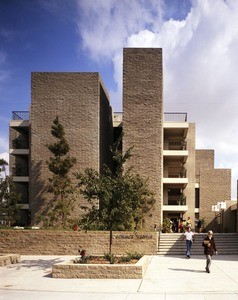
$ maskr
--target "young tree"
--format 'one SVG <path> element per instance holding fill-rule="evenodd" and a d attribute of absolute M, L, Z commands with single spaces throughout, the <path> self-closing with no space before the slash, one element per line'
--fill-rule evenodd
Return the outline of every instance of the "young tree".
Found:
<path fill-rule="evenodd" d="M 130 160 L 132 148 L 128 149 L 123 156 L 122 152 L 119 150 L 119 146 L 122 136 L 112 147 L 112 155 L 114 163 L 114 171 L 111 171 L 109 167 L 105 165 L 102 174 L 92 169 L 86 169 L 84 173 L 80 173 L 76 174 L 77 179 L 79 180 L 78 185 L 80 188 L 80 192 L 89 203 L 90 207 L 84 207 L 86 212 L 82 220 L 82 222 L 87 230 L 91 225 L 95 225 L 101 227 L 110 231 L 109 252 L 111 255 L 112 243 L 112 231 L 123 227 L 124 229 L 131 230 L 138 229 L 142 227 L 143 220 L 145 213 L 151 209 L 155 201 L 153 195 L 154 195 L 149 189 L 146 181 L 141 178 L 138 174 L 132 174 L 132 167 L 124 171 L 124 164 L 129 158 Z"/>
<path fill-rule="evenodd" d="M 44 225 L 48 227 L 61 226 L 66 228 L 70 221 L 70 215 L 73 209 L 75 200 L 73 187 L 69 173 L 70 170 L 76 162 L 75 158 L 68 155 L 69 150 L 69 146 L 65 136 L 63 125 L 60 123 L 58 115 L 53 122 L 51 130 L 51 134 L 57 141 L 47 146 L 50 151 L 53 155 L 47 162 L 49 170 L 52 172 L 53 176 L 49 180 L 49 187 L 48 192 L 53 194 L 52 202 L 46 216 L 44 218 Z"/>
<path fill-rule="evenodd" d="M 0 221 L 3 221 L 5 224 L 10 225 L 16 222 L 19 218 L 21 206 L 19 203 L 21 199 L 21 194 L 16 192 L 13 180 L 11 176 L 7 176 L 6 173 L 6 167 L 8 164 L 4 159 L 0 159 L 0 173 L 4 172 L 4 176 L 0 178 Z"/>

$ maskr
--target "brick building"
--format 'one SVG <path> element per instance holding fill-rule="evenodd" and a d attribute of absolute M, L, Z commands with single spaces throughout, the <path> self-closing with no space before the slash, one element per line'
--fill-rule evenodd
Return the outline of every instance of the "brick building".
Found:
<path fill-rule="evenodd" d="M 73 171 L 82 171 L 87 167 L 91 167 L 100 172 L 104 163 L 110 164 L 110 145 L 123 128 L 124 134 L 123 143 L 123 150 L 134 145 L 134 152 L 129 164 L 134 166 L 134 172 L 139 173 L 143 178 L 148 179 L 149 186 L 155 192 L 156 202 L 154 207 L 146 217 L 144 226 L 148 229 L 153 229 L 155 225 L 160 226 L 166 216 L 174 221 L 180 218 L 186 219 L 189 215 L 195 227 L 197 219 L 205 218 L 207 225 L 215 231 L 220 231 L 218 219 L 211 210 L 211 206 L 220 201 L 227 201 L 229 208 L 231 197 L 231 169 L 214 169 L 214 150 L 195 150 L 195 124 L 187 122 L 187 113 L 163 113 L 163 76 L 162 49 L 154 48 L 126 48 L 123 54 L 123 113 L 113 113 L 111 108 L 108 94 L 98 73 L 32 73 L 31 86 L 32 91 L 30 112 L 13 112 L 13 118 L 10 123 L 10 168 L 17 187 L 22 194 L 22 225 L 28 224 L 37 225 L 35 217 L 37 212 L 43 213 L 49 201 L 46 186 L 50 176 L 46 162 L 50 155 L 46 145 L 52 141 L 50 130 L 54 118 L 58 115 L 65 129 L 66 135 L 70 148 L 70 155 L 77 158 L 77 164 Z M 224 224 L 226 231 L 235 231 L 236 217 L 236 212 L 227 209 L 226 214 L 232 222 Z M 84 201 L 79 196 L 78 203 Z M 81 213 L 79 208 L 74 214 Z"/>

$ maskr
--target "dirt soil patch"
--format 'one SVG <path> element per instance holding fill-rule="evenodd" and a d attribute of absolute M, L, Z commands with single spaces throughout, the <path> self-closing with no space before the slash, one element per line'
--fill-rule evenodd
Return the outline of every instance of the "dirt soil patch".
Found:
<path fill-rule="evenodd" d="M 89 256 L 86 263 L 89 264 L 110 264 L 109 260 L 101 256 Z M 116 257 L 114 263 L 115 264 L 133 264 L 137 263 L 138 259 L 132 259 L 129 261 L 123 261 L 121 257 Z M 83 263 L 75 262 L 75 264 L 81 264 Z"/>

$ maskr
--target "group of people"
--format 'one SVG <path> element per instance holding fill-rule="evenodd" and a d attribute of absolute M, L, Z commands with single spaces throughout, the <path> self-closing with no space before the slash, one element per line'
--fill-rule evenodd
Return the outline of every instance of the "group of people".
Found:
<path fill-rule="evenodd" d="M 187 220 L 184 220 L 181 218 L 177 220 L 173 220 L 173 222 L 171 219 L 171 232 L 176 232 L 180 233 L 184 232 L 187 226 L 188 226 L 192 227 L 192 223 L 190 218 L 189 216 Z"/>
<path fill-rule="evenodd" d="M 206 257 L 206 265 L 205 269 L 207 273 L 210 273 L 211 260 L 213 255 L 218 253 L 214 239 L 212 230 L 209 230 L 206 237 L 204 239 L 202 245 L 204 248 L 204 254 Z M 187 226 L 186 229 L 186 230 L 183 234 L 182 238 L 183 240 L 186 239 L 186 257 L 189 258 L 190 258 L 190 252 L 192 244 L 194 241 L 195 234 L 194 233 L 191 228 L 191 226 Z"/>

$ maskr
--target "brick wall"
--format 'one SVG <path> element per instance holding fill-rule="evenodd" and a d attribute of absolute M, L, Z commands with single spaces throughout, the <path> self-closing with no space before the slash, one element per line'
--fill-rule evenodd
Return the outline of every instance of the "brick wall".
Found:
<path fill-rule="evenodd" d="M 220 232 L 220 227 L 215 218 L 215 213 L 211 211 L 212 205 L 214 205 L 221 201 L 230 201 L 231 197 L 231 169 L 201 169 L 200 172 L 200 208 L 199 210 L 201 218 L 205 218 L 207 227 L 207 229 L 211 229 L 216 232 Z"/>
<path fill-rule="evenodd" d="M 109 252 L 109 232 L 104 232 L 96 231 L 98 232 L 88 231 L 87 233 L 79 231 L 67 231 L 45 230 L 0 230 L 0 253 L 17 253 L 23 255 L 78 255 L 78 249 L 84 249 L 87 251 L 87 255 L 102 255 Z M 113 232 L 113 237 L 112 254 L 124 255 L 127 252 L 137 252 L 147 254 L 156 254 L 158 249 L 158 232 L 139 232 L 135 234 L 134 232 L 126 232 Z"/>
<path fill-rule="evenodd" d="M 196 151 L 196 179 L 198 183 L 199 181 L 200 170 L 207 169 L 214 169 L 214 150 L 211 150 L 199 149 L 197 150 Z"/>
<path fill-rule="evenodd" d="M 145 228 L 153 228 L 155 224 L 159 225 L 161 221 L 162 177 L 163 163 L 162 155 L 163 125 L 163 81 L 162 58 L 162 49 L 150 49 L 126 48 L 123 54 L 123 129 L 124 133 L 123 146 L 123 151 L 127 150 L 129 147 L 134 146 L 133 155 L 128 164 L 134 167 L 133 171 L 139 174 L 148 181 L 151 190 L 155 193 L 156 201 L 154 208 L 146 215 Z"/>
<path fill-rule="evenodd" d="M 37 225 L 37 221 L 35 217 L 37 212 L 44 213 L 51 200 L 47 190 L 48 179 L 51 175 L 47 166 L 46 161 L 51 155 L 46 145 L 52 143 L 54 139 L 51 134 L 51 127 L 56 116 L 57 115 L 65 130 L 67 140 L 70 147 L 70 155 L 76 157 L 77 161 L 76 165 L 72 168 L 72 172 L 84 171 L 85 167 L 91 167 L 96 170 L 100 170 L 100 164 L 106 161 L 105 157 L 109 152 L 109 142 L 105 143 L 103 153 L 100 149 L 100 142 L 106 136 L 110 134 L 110 120 L 108 116 L 106 125 L 100 126 L 100 116 L 104 117 L 110 110 L 109 100 L 98 73 L 32 73 L 32 95 L 31 112 L 30 116 L 31 120 L 31 151 L 30 158 L 31 162 L 30 169 L 30 204 L 32 224 Z M 73 216 L 78 216 L 81 212 L 80 205 L 77 205 Z M 78 204 L 84 204 L 84 201 L 79 195 L 78 200 Z"/>
<path fill-rule="evenodd" d="M 215 218 L 215 214 L 212 210 L 212 205 L 216 205 L 220 201 L 231 201 L 231 169 L 214 169 L 214 150 L 203 150 L 196 150 L 196 180 L 199 184 L 200 195 L 200 199 L 199 218 L 205 218 L 206 226 L 206 230 L 212 230 L 216 232 L 221 232 L 221 226 L 219 223 L 219 218 Z M 232 220 L 233 217 L 231 211 L 228 209 L 225 214 L 226 214 L 226 219 Z M 231 227 L 227 225 L 226 228 L 232 233 Z"/>

